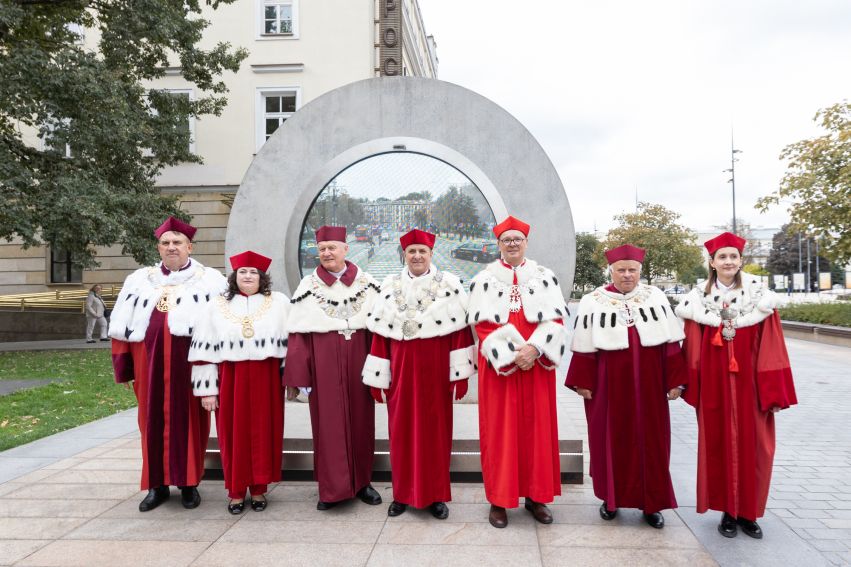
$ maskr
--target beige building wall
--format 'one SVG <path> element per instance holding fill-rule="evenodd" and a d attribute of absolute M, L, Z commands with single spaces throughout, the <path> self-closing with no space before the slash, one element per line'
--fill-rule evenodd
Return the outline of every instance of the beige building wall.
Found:
<path fill-rule="evenodd" d="M 325 93 L 348 83 L 376 76 L 378 47 L 377 24 L 380 0 L 292 0 L 293 28 L 291 35 L 263 35 L 263 10 L 265 2 L 284 3 L 288 0 L 241 0 L 205 14 L 211 23 L 203 40 L 204 47 L 211 47 L 222 40 L 250 51 L 237 74 L 226 73 L 223 78 L 229 89 L 227 106 L 219 117 L 207 116 L 189 123 L 194 137 L 193 150 L 204 159 L 204 164 L 186 164 L 165 169 L 156 182 L 163 191 L 180 195 L 181 208 L 194 217 L 192 223 L 199 228 L 195 238 L 193 256 L 206 265 L 224 270 L 224 240 L 232 199 L 245 173 L 262 144 L 264 96 L 269 90 L 292 92 L 296 94 L 296 110 Z M 133 259 L 121 254 L 120 246 L 98 249 L 99 268 L 83 271 L 81 283 L 60 284 L 50 283 L 50 252 L 44 247 L 21 249 L 20 242 L 0 243 L 0 294 L 37 292 L 88 287 L 95 283 L 120 284 L 131 271 L 139 267 Z M 437 60 L 434 40 L 427 35 L 417 0 L 403 0 L 403 65 L 408 75 L 437 77 Z M 176 69 L 170 69 L 166 76 L 151 85 L 200 97 L 204 94 L 192 91 Z M 86 44 L 96 45 L 96 35 L 86 33 Z M 32 144 L 39 143 L 32 134 Z"/>

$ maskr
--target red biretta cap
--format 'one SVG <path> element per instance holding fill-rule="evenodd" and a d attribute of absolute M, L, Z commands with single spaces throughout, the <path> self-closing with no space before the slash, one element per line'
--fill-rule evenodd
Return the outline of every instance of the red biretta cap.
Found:
<path fill-rule="evenodd" d="M 154 232 L 155 237 L 158 239 L 166 232 L 172 231 L 181 233 L 187 236 L 190 241 L 192 240 L 197 230 L 195 227 L 172 216 L 170 216 L 167 220 L 160 225 Z"/>
<path fill-rule="evenodd" d="M 711 257 L 718 249 L 726 247 L 733 247 L 737 249 L 741 255 L 747 241 L 744 239 L 730 232 L 725 232 L 705 242 L 704 245 Z"/>
<path fill-rule="evenodd" d="M 316 242 L 329 241 L 335 241 L 346 242 L 346 227 L 342 226 L 330 226 L 326 225 L 318 228 L 315 232 L 315 236 Z"/>
<path fill-rule="evenodd" d="M 528 237 L 530 225 L 512 216 L 508 216 L 507 218 L 493 228 L 493 232 L 498 239 L 502 233 L 509 230 L 518 230 Z"/>
<path fill-rule="evenodd" d="M 433 249 L 436 238 L 436 236 L 428 232 L 417 229 L 413 229 L 401 237 L 400 240 L 403 250 L 413 244 L 421 244 Z"/>
<path fill-rule="evenodd" d="M 640 263 L 643 262 L 647 250 L 628 244 L 623 245 L 607 251 L 605 253 L 606 258 L 609 265 L 622 260 L 632 260 Z"/>
<path fill-rule="evenodd" d="M 263 272 L 267 272 L 272 261 L 272 259 L 252 251 L 247 251 L 230 257 L 231 266 L 235 270 L 246 267 L 251 267 Z"/>

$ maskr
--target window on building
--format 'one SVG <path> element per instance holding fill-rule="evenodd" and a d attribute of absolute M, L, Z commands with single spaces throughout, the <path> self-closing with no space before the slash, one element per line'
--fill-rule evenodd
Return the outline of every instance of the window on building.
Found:
<path fill-rule="evenodd" d="M 255 0 L 258 14 L 257 29 L 258 39 L 278 39 L 282 38 L 293 39 L 298 37 L 298 0 Z"/>
<path fill-rule="evenodd" d="M 50 278 L 51 283 L 82 283 L 82 267 L 73 261 L 70 253 L 60 248 L 51 248 L 50 263 Z"/>
<path fill-rule="evenodd" d="M 264 34 L 292 34 L 293 30 L 293 8 L 291 2 L 266 2 L 264 5 Z"/>
<path fill-rule="evenodd" d="M 299 107 L 300 94 L 298 89 L 258 89 L 258 108 L 257 143 L 258 150 L 269 138 Z"/>

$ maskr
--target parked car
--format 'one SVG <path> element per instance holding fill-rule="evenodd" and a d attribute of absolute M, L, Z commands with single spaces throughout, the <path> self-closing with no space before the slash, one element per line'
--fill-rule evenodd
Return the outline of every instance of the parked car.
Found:
<path fill-rule="evenodd" d="M 677 284 L 664 290 L 664 293 L 670 295 L 684 294 L 687 293 L 686 287 L 680 284 Z"/>
<path fill-rule="evenodd" d="M 500 254 L 496 243 L 491 241 L 469 241 L 453 249 L 450 254 L 454 258 L 468 260 L 481 263 L 488 263 L 498 258 Z"/>
<path fill-rule="evenodd" d="M 390 240 L 390 236 L 388 231 L 382 231 L 379 239 L 381 244 L 382 243 Z"/>

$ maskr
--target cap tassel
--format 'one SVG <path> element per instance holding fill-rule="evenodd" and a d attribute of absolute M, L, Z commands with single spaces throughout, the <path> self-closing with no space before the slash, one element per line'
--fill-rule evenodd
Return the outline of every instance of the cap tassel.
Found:
<path fill-rule="evenodd" d="M 722 326 L 719 326 L 716 332 L 711 340 L 711 344 L 714 346 L 720 347 L 724 345 L 722 338 L 721 332 Z"/>

